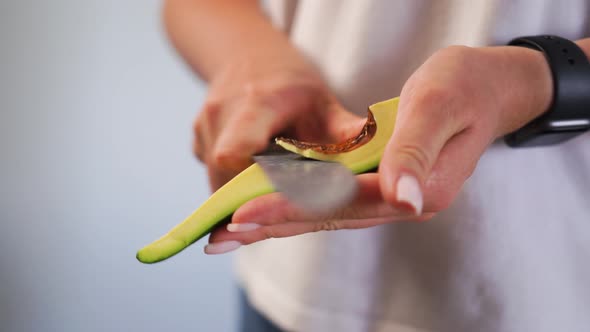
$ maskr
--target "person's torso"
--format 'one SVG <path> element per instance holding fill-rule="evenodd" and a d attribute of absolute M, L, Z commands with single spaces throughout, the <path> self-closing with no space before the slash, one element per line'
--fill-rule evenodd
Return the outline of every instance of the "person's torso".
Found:
<path fill-rule="evenodd" d="M 255 306 L 287 330 L 308 331 L 584 331 L 590 324 L 590 213 L 590 137 L 588 133 L 563 145 L 532 149 L 510 149 L 499 143 L 489 148 L 452 206 L 427 223 L 386 225 L 362 230 L 315 233 L 293 238 L 270 240 L 239 250 L 238 274 Z M 321 70 L 328 82 L 345 106 L 362 115 L 369 104 L 398 95 L 406 79 L 433 51 L 454 44 L 477 46 L 503 44 L 515 36 L 551 33 L 574 39 L 590 35 L 590 3 L 584 0 L 560 1 L 491 1 L 327 0 L 271 1 L 269 12 L 274 21 L 288 32 L 294 42 Z"/>

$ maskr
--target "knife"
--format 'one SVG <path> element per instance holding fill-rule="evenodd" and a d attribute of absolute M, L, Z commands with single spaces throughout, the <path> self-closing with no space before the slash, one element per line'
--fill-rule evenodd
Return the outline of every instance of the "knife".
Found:
<path fill-rule="evenodd" d="M 353 173 L 340 163 L 313 160 L 285 150 L 277 146 L 272 146 L 273 142 L 270 148 L 261 154 L 253 156 L 254 161 L 261 167 L 277 191 L 282 193 L 290 202 L 306 210 L 318 213 L 325 213 L 345 206 L 353 200 L 358 190 L 358 184 Z"/>

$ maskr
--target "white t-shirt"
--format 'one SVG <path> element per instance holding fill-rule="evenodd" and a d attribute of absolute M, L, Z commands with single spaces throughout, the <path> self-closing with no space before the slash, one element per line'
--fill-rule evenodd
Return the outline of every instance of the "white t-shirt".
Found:
<path fill-rule="evenodd" d="M 511 149 L 498 142 L 488 149 L 452 206 L 427 223 L 400 223 L 359 230 L 315 233 L 291 238 L 269 240 L 240 249 L 237 262 L 238 279 L 256 308 L 284 329 L 291 331 L 486 331 L 495 332 L 590 331 L 590 132 L 562 145 L 528 149 Z M 348 0 L 270 0 L 269 13 L 275 23 L 287 31 L 295 44 L 320 68 L 334 91 L 347 108 L 364 115 L 368 105 L 398 95 L 405 80 L 435 50 L 454 44 L 476 46 L 502 44 L 514 36 L 551 33 L 574 39 L 590 35 L 590 2 L 586 0 L 557 1 L 543 0 L 464 0 Z"/>

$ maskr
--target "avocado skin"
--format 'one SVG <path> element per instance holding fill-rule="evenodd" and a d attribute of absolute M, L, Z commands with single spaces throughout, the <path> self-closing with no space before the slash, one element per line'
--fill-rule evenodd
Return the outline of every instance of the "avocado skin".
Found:
<path fill-rule="evenodd" d="M 146 264 L 154 264 L 170 258 L 180 252 L 187 248 L 192 244 L 196 242 L 210 233 L 216 228 L 227 224 L 231 222 L 231 220 L 233 213 L 228 216 L 224 218 L 219 222 L 204 231 L 202 235 L 197 238 L 192 242 L 185 246 L 177 252 L 172 255 L 168 255 L 167 253 L 163 253 L 157 256 L 146 255 L 145 252 L 141 250 L 136 253 L 136 259 L 140 262 Z"/>
<path fill-rule="evenodd" d="M 231 215 L 242 205 L 253 198 L 276 191 L 262 170 L 257 164 L 253 164 L 235 177 L 211 195 L 205 202 L 183 221 L 157 240 L 145 246 L 137 252 L 136 257 L 142 263 L 150 264 L 162 261 L 176 254 L 208 234 L 216 227 L 231 220 Z"/>
<path fill-rule="evenodd" d="M 160 238 L 139 250 L 136 255 L 137 260 L 143 263 L 152 264 L 165 260 L 175 255 L 208 234 L 216 227 L 224 223 L 230 222 L 233 214 L 240 206 L 252 199 L 276 191 L 258 164 L 253 164 L 219 189 L 186 219 Z M 312 159 L 337 162 L 341 163 L 347 167 L 356 174 L 376 171 L 385 147 L 393 132 L 399 98 L 394 98 L 370 106 L 369 111 L 373 114 L 377 127 L 374 136 L 366 143 L 353 150 L 336 154 L 327 154 L 305 149 L 299 149 L 292 144 L 278 140 L 277 144 L 288 150 Z"/>

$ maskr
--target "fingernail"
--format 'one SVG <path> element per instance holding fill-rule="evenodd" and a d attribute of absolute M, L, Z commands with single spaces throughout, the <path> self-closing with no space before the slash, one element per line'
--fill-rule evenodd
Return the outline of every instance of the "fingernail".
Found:
<path fill-rule="evenodd" d="M 205 255 L 206 254 L 210 255 L 221 254 L 225 253 L 238 249 L 241 245 L 241 243 L 237 241 L 224 241 L 222 242 L 213 243 L 207 244 L 204 248 Z"/>
<path fill-rule="evenodd" d="M 416 215 L 420 215 L 422 212 L 423 202 L 423 198 L 419 183 L 415 177 L 411 175 L 406 174 L 402 174 L 399 178 L 397 184 L 397 200 L 400 202 L 404 202 L 408 204 L 413 208 Z"/>
<path fill-rule="evenodd" d="M 257 229 L 261 227 L 261 225 L 254 223 L 229 223 L 226 227 L 226 229 L 230 232 L 246 232 L 251 231 Z"/>

